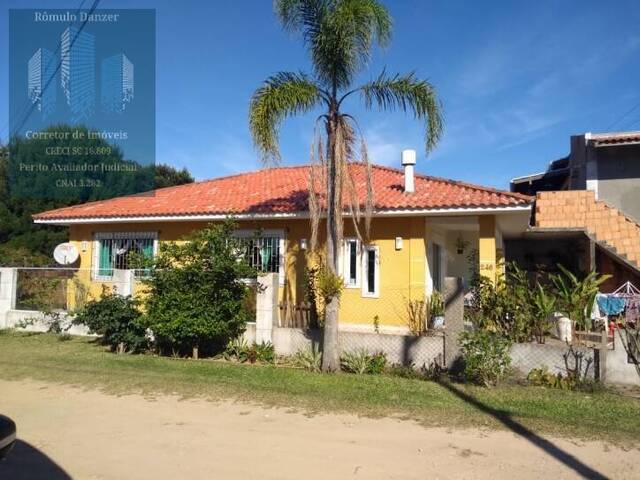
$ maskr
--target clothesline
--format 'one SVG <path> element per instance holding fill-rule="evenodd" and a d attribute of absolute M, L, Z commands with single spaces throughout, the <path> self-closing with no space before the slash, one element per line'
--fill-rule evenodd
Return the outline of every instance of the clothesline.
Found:
<path fill-rule="evenodd" d="M 623 284 L 617 289 L 609 295 L 628 298 L 629 297 L 640 297 L 640 290 L 633 285 L 629 280 Z"/>
<path fill-rule="evenodd" d="M 637 323 L 640 319 L 640 290 L 631 283 L 627 281 L 611 293 L 607 294 L 597 294 L 592 312 L 596 314 L 596 317 L 602 317 L 603 313 L 605 317 L 613 317 L 624 316 L 625 322 L 630 323 Z M 608 322 L 604 321 L 605 330 L 609 333 Z"/>

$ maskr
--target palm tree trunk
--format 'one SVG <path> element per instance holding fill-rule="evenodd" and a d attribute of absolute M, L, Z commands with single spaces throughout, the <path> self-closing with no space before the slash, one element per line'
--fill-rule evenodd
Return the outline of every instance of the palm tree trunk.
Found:
<path fill-rule="evenodd" d="M 338 268 L 339 242 L 339 233 L 337 213 L 341 210 L 341 206 L 336 205 L 337 171 L 340 167 L 337 163 L 335 137 L 338 115 L 336 110 L 330 112 L 327 124 L 328 148 L 327 163 L 327 221 L 326 225 L 327 229 L 326 267 L 336 275 Z M 339 344 L 338 333 L 339 311 L 339 297 L 335 296 L 325 307 L 325 318 L 322 363 L 322 370 L 326 372 L 338 371 L 340 366 L 339 359 Z"/>

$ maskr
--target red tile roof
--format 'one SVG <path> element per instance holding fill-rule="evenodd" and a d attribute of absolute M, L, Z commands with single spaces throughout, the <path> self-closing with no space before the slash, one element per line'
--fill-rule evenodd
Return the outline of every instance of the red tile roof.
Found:
<path fill-rule="evenodd" d="M 630 143 L 640 143 L 640 131 L 630 131 L 628 132 L 617 132 L 594 134 L 589 134 L 588 140 L 594 142 L 596 146 L 605 145 L 612 145 Z"/>
<path fill-rule="evenodd" d="M 304 166 L 272 168 L 178 186 L 159 189 L 152 192 L 116 198 L 52 210 L 34 215 L 35 221 L 132 217 L 137 217 L 245 214 L 288 214 L 308 211 L 308 192 L 309 166 Z M 372 170 L 374 198 L 374 211 L 419 210 L 454 208 L 499 207 L 519 206 L 531 204 L 534 198 L 523 195 L 435 177 L 416 175 L 414 193 L 403 192 L 403 172 L 396 169 L 373 165 Z M 351 169 L 360 200 L 364 202 L 366 187 L 365 180 L 365 167 L 361 164 L 351 164 Z"/>

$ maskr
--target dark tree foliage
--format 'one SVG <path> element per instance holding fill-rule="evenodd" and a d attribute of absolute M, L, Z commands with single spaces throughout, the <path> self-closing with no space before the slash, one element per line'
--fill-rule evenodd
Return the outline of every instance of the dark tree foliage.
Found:
<path fill-rule="evenodd" d="M 21 164 L 63 164 L 69 162 L 69 155 L 43 155 L 46 147 L 56 146 L 57 141 L 13 138 L 8 146 L 0 146 L 0 266 L 39 266 L 52 264 L 52 249 L 58 244 L 68 239 L 68 230 L 63 227 L 45 226 L 34 224 L 31 216 L 39 212 L 89 201 L 112 198 L 127 193 L 193 182 L 193 178 L 186 169 L 178 170 L 168 165 L 150 166 L 141 166 L 132 161 L 123 159 L 121 150 L 105 141 L 98 139 L 75 140 L 59 145 L 74 148 L 111 152 L 97 156 L 74 155 L 73 163 L 93 163 L 100 162 L 135 166 L 136 172 L 129 174 L 119 172 L 95 173 L 89 174 L 81 172 L 71 173 L 21 174 L 17 166 Z M 97 188 L 89 186 L 82 188 L 55 188 L 55 178 L 66 180 L 88 178 L 101 181 L 102 186 Z M 59 132 L 89 131 L 84 127 L 74 127 L 66 125 L 58 125 L 45 130 Z"/>
<path fill-rule="evenodd" d="M 251 315 L 243 306 L 249 288 L 245 280 L 256 276 L 256 272 L 250 267 L 245 258 L 243 245 L 233 238 L 234 222 L 228 221 L 223 224 L 212 225 L 187 237 L 185 242 L 163 243 L 157 257 L 149 267 L 150 277 L 144 282 L 147 288 L 145 296 L 145 323 L 153 332 L 157 346 L 164 354 L 175 353 L 186 355 L 196 349 L 205 356 L 222 352 L 229 341 L 243 333 L 247 321 L 251 321 Z"/>
<path fill-rule="evenodd" d="M 164 164 L 159 164 L 155 166 L 155 188 L 162 188 L 186 184 L 194 182 L 194 179 L 186 168 L 179 170 L 171 166 Z"/>

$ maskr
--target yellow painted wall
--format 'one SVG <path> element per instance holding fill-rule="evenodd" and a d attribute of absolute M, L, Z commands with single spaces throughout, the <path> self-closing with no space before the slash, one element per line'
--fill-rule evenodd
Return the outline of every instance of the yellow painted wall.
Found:
<path fill-rule="evenodd" d="M 341 323 L 373 325 L 376 315 L 380 325 L 406 326 L 405 303 L 407 299 L 420 299 L 424 297 L 426 272 L 425 223 L 424 217 L 398 217 L 394 218 L 375 218 L 372 222 L 371 243 L 379 247 L 380 293 L 378 298 L 367 298 L 362 295 L 363 276 L 361 272 L 358 288 L 345 288 L 341 301 L 340 318 Z M 75 225 L 70 227 L 70 241 L 76 244 L 80 253 L 78 280 L 87 287 L 92 297 L 97 298 L 102 290 L 102 285 L 112 286 L 113 282 L 99 282 L 91 280 L 94 235 L 99 232 L 158 231 L 159 241 L 177 241 L 194 230 L 205 226 L 204 222 L 167 222 L 161 223 Z M 285 233 L 285 281 L 280 290 L 280 300 L 296 302 L 304 301 L 305 284 L 305 267 L 312 262 L 308 251 L 300 250 L 300 239 L 310 237 L 309 221 L 304 219 L 238 222 L 241 229 L 283 229 Z M 490 239 L 482 234 L 490 230 L 481 228 L 481 237 L 480 243 L 481 261 L 490 259 L 482 256 L 489 246 Z M 350 219 L 345 219 L 345 237 L 355 236 Z M 395 237 L 403 237 L 403 249 L 395 250 Z M 495 239 L 492 258 L 495 263 Z M 320 232 L 324 233 L 325 226 L 321 223 Z M 70 295 L 74 295 L 74 288 L 70 287 Z"/>

